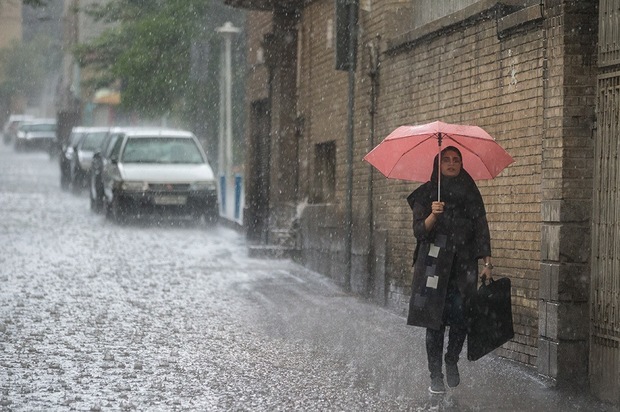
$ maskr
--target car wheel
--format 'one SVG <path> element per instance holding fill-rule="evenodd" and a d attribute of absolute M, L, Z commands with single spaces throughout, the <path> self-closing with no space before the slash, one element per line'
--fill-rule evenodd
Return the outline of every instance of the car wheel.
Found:
<path fill-rule="evenodd" d="M 78 194 L 81 192 L 83 184 L 83 180 L 81 174 L 76 170 L 73 175 L 72 178 L 72 189 L 73 193 Z"/>
<path fill-rule="evenodd" d="M 103 209 L 105 216 L 106 219 L 115 222 L 118 215 L 118 211 L 113 210 L 118 207 L 115 201 L 110 202 L 105 196 L 103 199 Z"/>
<path fill-rule="evenodd" d="M 93 175 L 90 180 L 90 207 L 92 211 L 96 213 L 100 213 L 102 209 L 102 201 L 100 193 L 97 188 L 96 178 Z"/>
<path fill-rule="evenodd" d="M 61 189 L 66 190 L 69 188 L 70 184 L 70 180 L 66 172 L 61 171 L 60 179 L 60 183 Z"/>
<path fill-rule="evenodd" d="M 117 200 L 113 199 L 111 203 L 108 203 L 109 207 L 108 208 L 108 214 L 105 216 L 107 217 L 111 220 L 117 223 L 121 224 L 125 222 L 125 214 L 123 210 L 121 208 Z"/>

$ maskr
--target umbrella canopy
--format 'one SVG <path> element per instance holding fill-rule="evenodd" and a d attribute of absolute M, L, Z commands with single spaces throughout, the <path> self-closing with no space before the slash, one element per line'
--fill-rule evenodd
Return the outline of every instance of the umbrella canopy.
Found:
<path fill-rule="evenodd" d="M 484 130 L 477 126 L 451 124 L 438 121 L 426 124 L 398 127 L 363 158 L 388 178 L 398 179 L 422 182 L 429 180 L 433 167 L 433 161 L 440 150 L 451 145 L 461 150 L 463 167 L 471 176 L 475 180 L 491 179 L 497 176 L 500 172 L 515 160 Z"/>

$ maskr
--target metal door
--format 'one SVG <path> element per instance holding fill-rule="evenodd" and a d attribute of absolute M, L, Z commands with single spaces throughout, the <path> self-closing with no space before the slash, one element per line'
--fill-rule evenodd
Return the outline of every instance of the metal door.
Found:
<path fill-rule="evenodd" d="M 620 72 L 612 72 L 598 77 L 598 94 L 597 127 L 595 146 L 594 184 L 592 222 L 591 308 L 590 382 L 593 390 L 600 398 L 613 402 L 620 401 L 620 269 L 620 133 Z"/>

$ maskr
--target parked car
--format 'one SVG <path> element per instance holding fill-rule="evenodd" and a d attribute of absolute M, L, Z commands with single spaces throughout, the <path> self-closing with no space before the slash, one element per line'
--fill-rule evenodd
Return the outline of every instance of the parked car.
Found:
<path fill-rule="evenodd" d="M 16 136 L 19 125 L 25 121 L 33 119 L 33 116 L 29 115 L 17 114 L 9 115 L 9 119 L 5 123 L 3 127 L 3 140 L 4 144 L 8 145 L 12 143 Z"/>
<path fill-rule="evenodd" d="M 102 170 L 100 174 L 103 192 L 102 203 L 107 217 L 118 221 L 127 216 L 137 216 L 159 214 L 163 215 L 188 216 L 198 219 L 204 217 L 207 222 L 216 222 L 219 216 L 219 209 L 216 178 L 198 139 L 190 132 L 178 129 L 124 129 L 117 133 L 111 133 L 106 143 L 106 148 L 101 157 Z"/>
<path fill-rule="evenodd" d="M 117 140 L 127 132 L 132 132 L 147 131 L 156 132 L 161 129 L 154 129 L 150 127 L 125 127 L 113 127 L 111 128 L 100 146 L 100 150 L 94 153 L 91 162 L 89 183 L 90 189 L 90 202 L 91 210 L 99 214 L 103 207 L 103 192 L 102 171 L 110 163 L 110 155 Z"/>
<path fill-rule="evenodd" d="M 103 192 L 102 171 L 109 162 L 110 157 L 110 153 L 114 147 L 116 140 L 120 138 L 124 132 L 136 128 L 120 127 L 111 128 L 100 146 L 100 150 L 94 153 L 91 162 L 89 183 L 90 189 L 90 202 L 91 210 L 98 213 L 102 210 L 103 204 Z"/>
<path fill-rule="evenodd" d="M 56 120 L 43 118 L 39 119 L 35 119 L 24 121 L 19 125 L 14 142 L 14 147 L 17 152 L 29 148 L 36 148 L 43 149 L 49 152 L 53 151 L 53 146 L 56 140 Z"/>
<path fill-rule="evenodd" d="M 83 135 L 73 147 L 73 153 L 70 160 L 70 169 L 71 185 L 75 193 L 85 188 L 89 182 L 89 176 L 91 164 L 94 153 L 99 151 L 105 137 L 108 135 L 109 127 L 91 127 L 83 130 Z"/>
<path fill-rule="evenodd" d="M 61 146 L 61 155 L 59 156 L 60 180 L 61 188 L 68 189 L 71 183 L 71 161 L 74 155 L 75 147 L 81 138 L 85 135 L 88 128 L 79 126 L 73 128 L 66 143 Z"/>

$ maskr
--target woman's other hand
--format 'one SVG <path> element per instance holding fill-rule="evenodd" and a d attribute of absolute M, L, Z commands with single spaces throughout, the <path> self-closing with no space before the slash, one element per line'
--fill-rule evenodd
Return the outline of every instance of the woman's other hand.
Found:
<path fill-rule="evenodd" d="M 492 278 L 492 274 L 493 266 L 491 262 L 490 257 L 485 257 L 484 260 L 483 270 L 481 272 L 479 277 L 483 282 Z"/>

